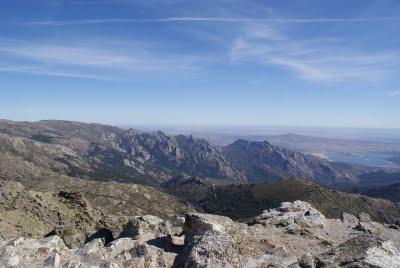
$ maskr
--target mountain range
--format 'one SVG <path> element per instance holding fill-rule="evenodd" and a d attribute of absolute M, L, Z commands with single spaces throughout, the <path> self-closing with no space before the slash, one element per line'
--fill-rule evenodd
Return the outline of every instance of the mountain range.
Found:
<path fill-rule="evenodd" d="M 399 178 L 397 170 L 373 168 L 333 162 L 314 156 L 293 151 L 264 141 L 260 142 L 239 140 L 222 148 L 204 139 L 182 135 L 167 135 L 161 131 L 143 132 L 131 129 L 127 130 L 112 126 L 65 121 L 15 122 L 1 119 L 0 124 L 0 178 L 20 180 L 62 175 L 104 181 L 112 181 L 138 183 L 157 186 L 181 174 L 227 180 L 235 182 L 264 182 L 282 178 L 301 178 L 326 185 L 349 184 L 357 184 L 370 174 L 382 172 L 387 176 L 389 182 L 394 182 Z"/>

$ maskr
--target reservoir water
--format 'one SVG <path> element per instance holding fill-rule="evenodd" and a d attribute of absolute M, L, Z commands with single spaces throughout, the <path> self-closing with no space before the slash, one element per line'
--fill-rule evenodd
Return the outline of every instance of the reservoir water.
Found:
<path fill-rule="evenodd" d="M 399 165 L 388 160 L 385 159 L 395 156 L 397 156 L 393 154 L 379 153 L 353 154 L 341 154 L 336 153 L 332 154 L 325 154 L 324 157 L 329 160 L 333 161 L 364 165 L 370 166 L 381 167 L 396 168 L 400 168 L 400 165 Z"/>

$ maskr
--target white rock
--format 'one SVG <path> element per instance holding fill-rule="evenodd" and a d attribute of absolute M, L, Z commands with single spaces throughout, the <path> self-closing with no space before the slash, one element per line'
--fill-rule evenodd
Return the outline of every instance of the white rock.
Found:
<path fill-rule="evenodd" d="M 381 246 L 371 248 L 367 250 L 367 256 L 365 260 L 366 263 L 377 266 L 377 267 L 388 268 L 396 268 L 400 267 L 400 252 L 393 243 L 392 241 L 384 241 Z"/>
<path fill-rule="evenodd" d="M 324 228 L 325 220 L 325 216 L 310 205 L 309 203 L 301 201 L 296 201 L 292 203 L 288 202 L 283 202 L 279 208 L 267 210 L 263 212 L 260 216 L 256 218 L 256 222 L 264 225 L 268 224 L 273 225 L 284 227 L 291 226 L 292 228 L 294 224 L 304 227 L 309 227 L 313 228 L 316 227 L 320 228 Z"/>

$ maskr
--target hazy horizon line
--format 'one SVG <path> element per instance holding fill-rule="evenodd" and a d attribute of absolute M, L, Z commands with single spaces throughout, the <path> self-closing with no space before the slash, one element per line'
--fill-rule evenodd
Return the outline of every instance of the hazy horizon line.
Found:
<path fill-rule="evenodd" d="M 247 124 L 225 123 L 215 124 L 217 123 L 207 124 L 200 124 L 178 123 L 122 123 L 105 121 L 68 119 L 53 119 L 55 118 L 29 120 L 11 119 L 0 117 L 0 121 L 25 122 L 29 122 L 31 123 L 43 121 L 61 121 L 82 123 L 89 124 L 98 124 L 114 126 L 123 128 L 138 127 L 144 127 L 148 128 L 152 127 L 173 128 L 197 128 L 201 129 L 208 128 L 216 129 L 221 128 L 285 128 L 305 128 L 309 129 L 314 128 L 339 129 L 356 129 L 387 130 L 399 130 L 400 132 L 400 127 L 388 127 L 366 126 L 356 126 L 334 125 L 308 125 L 286 124 L 269 124 L 265 123 L 255 124 Z"/>

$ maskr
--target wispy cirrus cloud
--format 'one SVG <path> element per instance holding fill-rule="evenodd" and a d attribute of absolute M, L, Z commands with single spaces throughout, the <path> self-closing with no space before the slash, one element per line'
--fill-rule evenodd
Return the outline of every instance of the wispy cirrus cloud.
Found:
<path fill-rule="evenodd" d="M 0 53 L 4 53 L 11 55 L 28 59 L 44 63 L 49 63 L 69 65 L 92 66 L 101 66 L 105 67 L 110 66 L 114 66 L 122 64 L 132 63 L 133 59 L 125 55 L 121 55 L 92 47 L 78 46 L 72 46 L 53 44 L 54 45 L 44 44 L 15 44 L 11 46 L 0 46 Z"/>
<path fill-rule="evenodd" d="M 255 25 L 256 30 L 245 28 L 243 32 L 235 39 L 230 48 L 230 55 L 232 63 L 255 63 L 267 66 L 277 66 L 292 72 L 298 77 L 305 80 L 322 82 L 320 81 L 343 81 L 351 79 L 378 80 L 392 74 L 400 68 L 400 51 L 381 51 L 373 52 L 363 51 L 344 44 L 340 39 L 320 38 L 322 39 L 297 39 L 285 34 L 277 29 L 278 27 L 272 28 L 268 25 Z M 264 30 L 265 34 L 258 34 Z"/>
<path fill-rule="evenodd" d="M 360 79 L 375 80 L 380 79 L 398 70 L 400 63 L 400 51 L 364 51 L 344 44 L 333 38 L 302 38 L 289 34 L 286 30 L 291 28 L 293 24 L 300 24 L 292 27 L 303 27 L 301 24 L 358 23 L 400 21 L 400 17 L 330 18 L 314 18 L 306 19 L 273 17 L 269 18 L 245 17 L 245 13 L 229 12 L 224 16 L 206 16 L 202 17 L 190 16 L 155 18 L 121 18 L 99 19 L 32 21 L 23 24 L 33 26 L 55 26 L 107 24 L 142 23 L 166 23 L 177 22 L 188 23 L 195 22 L 204 23 L 189 27 L 185 24 L 179 25 L 193 36 L 199 30 L 196 37 L 202 44 L 206 44 L 205 39 L 218 44 L 218 49 L 224 48 L 228 51 L 227 55 L 218 54 L 219 64 L 242 63 L 261 64 L 267 66 L 273 66 L 287 71 L 302 79 L 312 81 L 342 81 L 350 79 Z M 164 48 L 149 49 L 145 46 L 121 47 L 109 46 L 98 48 L 98 44 L 85 45 L 65 44 L 58 43 L 54 44 L 14 44 L 7 46 L 0 46 L 1 53 L 42 64 L 58 66 L 76 66 L 87 69 L 101 71 L 108 70 L 125 73 L 144 72 L 180 72 L 204 68 L 205 61 L 217 62 L 216 57 L 199 56 L 198 51 L 192 51 L 193 55 L 186 55 L 177 47 L 174 54 Z M 192 40 L 187 40 L 190 45 L 197 44 Z M 220 49 L 213 52 L 223 53 Z M 215 47 L 205 47 L 210 50 Z M 229 26 L 235 24 L 233 28 Z"/>
<path fill-rule="evenodd" d="M 121 78 L 111 77 L 113 76 L 99 75 L 91 74 L 87 73 L 83 73 L 74 71 L 58 70 L 53 67 L 49 66 L 41 66 L 19 65 L 7 65 L 5 66 L 0 66 L 0 72 L 10 73 L 14 73 L 31 74 L 35 75 L 54 76 L 59 77 L 78 78 L 91 79 L 97 80 L 112 81 L 121 80 Z"/>
<path fill-rule="evenodd" d="M 169 75 L 174 74 L 188 74 L 197 72 L 205 62 L 212 59 L 204 56 L 200 57 L 195 55 L 179 54 L 160 54 L 155 47 L 152 51 L 150 44 L 132 44 L 131 42 L 119 44 L 114 43 L 100 47 L 96 44 L 78 42 L 74 43 L 49 43 L 45 41 L 39 42 L 29 42 L 8 40 L 5 44 L 0 45 L 0 57 L 3 61 L 0 65 L 0 72 L 5 72 L 28 73 L 41 75 L 108 80 L 128 80 L 145 73 L 150 74 L 165 74 Z"/>
<path fill-rule="evenodd" d="M 371 22 L 394 21 L 400 21 L 400 17 L 383 17 L 361 18 L 312 18 L 308 19 L 294 18 L 257 18 L 215 17 L 169 17 L 165 18 L 118 18 L 96 19 L 68 20 L 33 21 L 22 23 L 26 25 L 61 26 L 75 25 L 96 24 L 112 24 L 135 23 L 157 23 L 180 22 L 203 22 L 226 23 L 246 23 L 250 22 L 257 23 L 257 22 L 262 23 L 301 24 L 305 24 L 312 23 L 310 24 L 327 23 L 360 23 Z"/>

